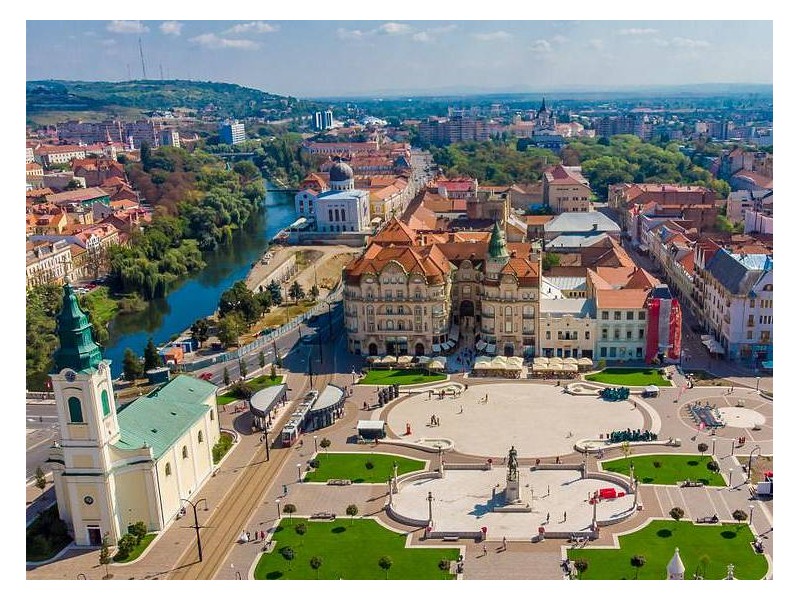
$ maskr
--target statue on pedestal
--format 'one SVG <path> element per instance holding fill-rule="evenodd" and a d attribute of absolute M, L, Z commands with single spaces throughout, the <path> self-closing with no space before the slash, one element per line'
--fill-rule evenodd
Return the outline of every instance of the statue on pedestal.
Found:
<path fill-rule="evenodd" d="M 507 481 L 516 481 L 518 478 L 518 471 L 517 452 L 513 445 L 509 451 L 507 462 L 508 471 L 507 476 Z"/>

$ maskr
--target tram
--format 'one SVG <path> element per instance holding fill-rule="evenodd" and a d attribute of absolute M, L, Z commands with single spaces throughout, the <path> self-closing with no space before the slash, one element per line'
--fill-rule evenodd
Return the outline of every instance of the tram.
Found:
<path fill-rule="evenodd" d="M 319 394 L 316 390 L 312 390 L 304 397 L 303 401 L 297 409 L 291 416 L 289 420 L 281 431 L 281 443 L 283 447 L 288 447 L 293 445 L 298 439 L 303 430 L 306 415 L 317 398 Z"/>

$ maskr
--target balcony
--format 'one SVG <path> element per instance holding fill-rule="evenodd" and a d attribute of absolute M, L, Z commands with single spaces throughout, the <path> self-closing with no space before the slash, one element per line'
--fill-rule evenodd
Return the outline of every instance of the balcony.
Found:
<path fill-rule="evenodd" d="M 535 319 L 535 314 L 524 314 L 523 312 L 522 318 L 525 319 L 529 320 L 531 319 Z"/>

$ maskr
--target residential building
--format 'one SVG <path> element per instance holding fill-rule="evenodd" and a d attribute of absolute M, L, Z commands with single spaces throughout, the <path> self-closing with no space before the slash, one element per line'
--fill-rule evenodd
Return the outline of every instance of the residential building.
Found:
<path fill-rule="evenodd" d="M 467 141 L 485 141 L 489 139 L 489 126 L 485 119 L 460 116 L 454 116 L 449 119 L 443 119 L 432 117 L 419 124 L 419 134 L 421 142 L 441 145 Z"/>
<path fill-rule="evenodd" d="M 617 241 L 620 239 L 620 226 L 602 213 L 597 211 L 589 212 L 563 212 L 543 225 L 544 233 L 547 249 L 578 247 L 585 245 L 590 245 L 600 237 L 607 236 Z"/>
<path fill-rule="evenodd" d="M 100 546 L 105 535 L 112 546 L 118 544 L 130 524 L 143 521 L 148 531 L 161 531 L 180 515 L 186 498 L 191 500 L 211 476 L 215 467 L 212 450 L 220 436 L 215 386 L 194 377 L 179 375 L 170 382 L 127 405 L 124 411 L 117 410 L 109 361 L 103 360 L 100 349 L 94 342 L 89 321 L 79 306 L 77 297 L 69 285 L 65 285 L 63 306 L 57 320 L 60 346 L 54 357 L 55 367 L 51 380 L 55 399 L 59 443 L 53 445 L 47 462 L 52 471 L 58 512 L 77 546 Z"/>
<path fill-rule="evenodd" d="M 180 136 L 177 130 L 173 129 L 165 129 L 160 132 L 159 137 L 159 141 L 161 146 L 165 146 L 180 147 Z"/>
<path fill-rule="evenodd" d="M 580 297 L 567 297 L 548 299 L 543 297 L 541 301 L 537 354 L 541 356 L 552 357 L 572 357 L 577 358 L 584 357 L 593 358 L 595 349 L 596 308 L 594 300 Z"/>
<path fill-rule="evenodd" d="M 556 214 L 567 212 L 587 212 L 595 210 L 591 201 L 593 194 L 587 180 L 582 176 L 580 167 L 566 167 L 562 165 L 557 166 L 546 169 L 543 174 L 543 197 L 544 205 L 552 210 Z"/>
<path fill-rule="evenodd" d="M 61 284 L 72 271 L 72 258 L 68 243 L 62 240 L 52 242 L 27 242 L 26 247 L 26 285 L 28 289 L 41 285 L 52 283 Z"/>
<path fill-rule="evenodd" d="M 721 345 L 728 359 L 757 363 L 773 359 L 773 260 L 771 255 L 736 253 L 719 248 L 705 263 L 701 272 L 703 300 L 703 312 L 702 319 L 706 327 Z"/>
<path fill-rule="evenodd" d="M 231 145 L 238 144 L 246 140 L 245 128 L 244 124 L 238 121 L 233 121 L 229 120 L 222 123 L 219 127 L 218 133 L 220 138 L 221 143 Z"/>

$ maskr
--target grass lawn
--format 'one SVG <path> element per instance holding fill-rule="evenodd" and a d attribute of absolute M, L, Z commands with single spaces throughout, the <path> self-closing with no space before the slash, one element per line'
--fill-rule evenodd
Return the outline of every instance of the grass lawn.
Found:
<path fill-rule="evenodd" d="M 586 376 L 585 380 L 615 385 L 626 386 L 641 386 L 654 385 L 662 387 L 667 387 L 672 384 L 660 374 L 658 369 L 640 368 L 607 368 L 600 372 Z"/>
<path fill-rule="evenodd" d="M 263 375 L 250 380 L 246 381 L 247 385 L 253 389 L 256 392 L 273 385 L 281 384 L 282 378 L 279 374 L 274 379 L 267 375 Z M 225 405 L 229 403 L 243 400 L 234 396 L 232 392 L 227 392 L 217 397 L 217 405 Z"/>
<path fill-rule="evenodd" d="M 380 370 L 373 369 L 369 371 L 365 377 L 357 383 L 367 385 L 384 385 L 395 384 L 402 385 L 419 384 L 445 380 L 447 375 L 441 374 L 432 374 L 425 370 L 417 369 L 398 370 L 394 369 Z"/>
<path fill-rule="evenodd" d="M 643 555 L 647 563 L 639 570 L 638 579 L 666 580 L 666 568 L 677 547 L 686 570 L 684 579 L 692 579 L 697 569 L 706 579 L 719 580 L 726 578 L 728 564 L 735 564 L 734 576 L 738 579 L 760 579 L 767 573 L 768 565 L 765 557 L 755 553 L 750 543 L 755 539 L 750 529 L 745 525 L 732 524 L 716 525 L 696 525 L 687 521 L 660 520 L 652 522 L 642 530 L 619 537 L 620 550 L 588 549 L 567 550 L 569 559 L 585 558 L 589 565 L 581 579 L 609 580 L 636 579 L 636 569 L 629 563 L 633 555 Z M 707 564 L 703 566 L 703 557 L 707 557 Z"/>
<path fill-rule="evenodd" d="M 456 549 L 405 548 L 406 534 L 389 531 L 371 519 L 354 519 L 344 518 L 323 522 L 283 518 L 274 533 L 275 548 L 271 553 L 262 555 L 255 569 L 254 579 L 292 579 L 297 580 L 332 579 L 358 580 L 387 579 L 387 573 L 377 565 L 382 556 L 391 556 L 392 565 L 388 572 L 388 579 L 395 580 L 450 579 L 455 577 L 439 568 L 439 561 L 443 559 L 456 561 L 460 552 Z M 280 552 L 282 548 L 289 546 L 294 550 L 294 559 L 290 561 L 285 559 Z M 308 562 L 314 556 L 321 558 L 322 563 L 316 574 Z M 305 523 L 307 528 L 305 535 L 296 534 L 295 526 L 299 523 Z"/>
<path fill-rule="evenodd" d="M 642 484 L 660 484 L 671 485 L 688 480 L 700 481 L 706 485 L 719 486 L 725 487 L 725 482 L 721 474 L 708 470 L 707 465 L 713 458 L 709 456 L 670 454 L 650 454 L 601 462 L 605 470 L 625 475 L 629 475 L 629 464 L 633 461 L 636 476 Z M 660 467 L 653 466 L 656 461 L 660 463 Z"/>
<path fill-rule="evenodd" d="M 132 550 L 127 558 L 123 560 L 114 560 L 114 562 L 119 563 L 127 563 L 132 561 L 139 557 L 149 545 L 158 535 L 154 533 L 146 534 L 140 543 Z"/>
<path fill-rule="evenodd" d="M 395 455 L 360 453 L 327 453 L 323 451 L 316 456 L 320 463 L 319 467 L 306 475 L 305 482 L 325 482 L 330 479 L 349 479 L 355 483 L 385 483 L 392 474 L 394 461 L 398 462 L 398 475 L 424 469 L 424 462 Z M 369 469 L 365 466 L 367 462 L 373 463 L 373 468 Z"/>

